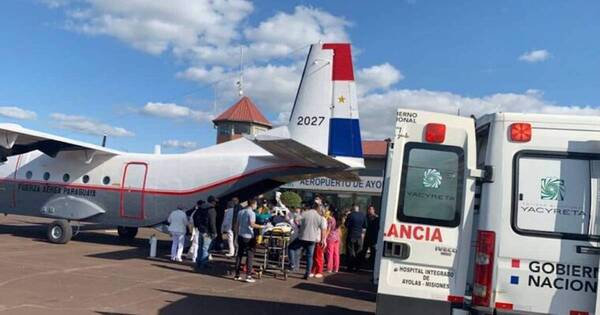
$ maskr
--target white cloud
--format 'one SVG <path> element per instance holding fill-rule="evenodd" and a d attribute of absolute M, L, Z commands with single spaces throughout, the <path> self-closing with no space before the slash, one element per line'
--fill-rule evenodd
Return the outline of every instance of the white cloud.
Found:
<path fill-rule="evenodd" d="M 51 8 L 58 8 L 62 7 L 66 5 L 71 1 L 69 0 L 40 0 L 40 2 Z"/>
<path fill-rule="evenodd" d="M 526 52 L 522 54 L 519 58 L 519 60 L 531 63 L 535 63 L 544 61 L 548 59 L 550 57 L 550 53 L 546 50 L 535 50 L 527 52 Z"/>
<path fill-rule="evenodd" d="M 196 81 L 208 84 L 211 84 L 222 80 L 230 74 L 225 74 L 225 68 L 218 66 L 210 68 L 202 67 L 191 67 L 182 72 L 177 73 L 176 76 L 180 78 Z"/>
<path fill-rule="evenodd" d="M 197 147 L 197 143 L 192 141 L 188 141 L 174 140 L 170 139 L 172 140 L 166 140 L 162 142 L 162 146 L 166 148 L 174 148 L 189 149 L 193 149 Z"/>
<path fill-rule="evenodd" d="M 296 51 L 311 43 L 315 43 L 321 40 L 325 42 L 345 42 L 349 41 L 349 36 L 346 31 L 346 28 L 351 25 L 345 18 L 335 16 L 325 11 L 319 9 L 302 6 L 297 6 L 292 14 L 281 12 L 262 22 L 256 27 L 245 30 L 244 33 L 247 39 L 251 43 L 249 46 L 249 53 L 251 57 L 264 58 L 283 57 L 295 53 L 301 56 L 304 54 L 304 50 Z"/>
<path fill-rule="evenodd" d="M 177 53 L 183 53 L 200 47 L 216 47 L 225 46 L 233 40 L 238 39 L 240 22 L 244 20 L 253 9 L 252 3 L 244 0 L 223 0 L 219 1 L 201 0 L 192 1 L 184 0 L 159 1 L 149 0 L 131 0 L 127 1 L 113 0 L 89 0 L 84 2 L 74 2 L 69 5 L 67 11 L 67 28 L 76 31 L 92 35 L 105 35 L 112 36 L 141 50 L 153 54 L 159 54 L 171 49 Z M 64 1 L 54 1 L 50 0 L 45 2 L 51 7 L 56 7 L 55 3 L 65 6 Z"/>
<path fill-rule="evenodd" d="M 23 109 L 18 107 L 12 106 L 0 106 L 0 116 L 2 116 L 15 119 L 28 120 L 34 119 L 38 116 L 35 112 Z"/>
<path fill-rule="evenodd" d="M 368 68 L 364 68 L 357 71 L 357 87 L 359 95 L 365 94 L 376 89 L 387 89 L 404 78 L 401 72 L 389 63 L 385 63 L 380 65 L 376 65 Z"/>
<path fill-rule="evenodd" d="M 322 41 L 345 42 L 350 40 L 346 29 L 352 24 L 344 18 L 335 16 L 317 8 L 302 6 L 295 7 L 292 12 L 278 12 L 253 26 L 242 25 L 253 9 L 253 5 L 246 0 L 195 1 L 177 0 L 165 2 L 148 0 L 119 1 L 115 0 L 90 0 L 83 2 L 72 2 L 63 8 L 67 15 L 67 28 L 84 34 L 112 36 L 136 48 L 151 54 L 170 52 L 181 59 L 188 68 L 176 74 L 178 78 L 197 81 L 205 85 L 214 83 L 217 90 L 217 100 L 220 107 L 231 104 L 237 99 L 236 83 L 239 79 L 238 69 L 241 45 L 244 49 L 244 92 L 266 111 L 282 112 L 290 110 L 299 81 L 308 44 Z M 137 112 L 160 117 L 183 119 L 189 117 L 199 121 L 206 121 L 212 118 L 208 113 L 169 103 L 149 103 Z M 373 84 L 374 88 L 383 87 L 392 83 L 385 82 L 402 75 L 387 63 L 380 70 L 386 77 Z"/>
<path fill-rule="evenodd" d="M 468 116 L 472 114 L 478 117 L 486 113 L 497 112 L 530 112 L 556 114 L 600 115 L 600 109 L 588 106 L 563 106 L 549 102 L 542 98 L 543 94 L 537 90 L 529 90 L 525 93 L 499 93 L 481 97 L 467 97 L 449 92 L 422 90 L 392 90 L 382 93 L 375 93 L 359 98 L 361 125 L 364 138 L 379 139 L 391 137 L 394 129 L 396 110 L 400 108 L 406 108 L 445 113 L 456 114 L 459 108 L 461 116 Z"/>
<path fill-rule="evenodd" d="M 194 110 L 188 107 L 179 105 L 172 103 L 148 102 L 139 112 L 152 116 L 165 118 L 178 119 L 191 119 L 200 122 L 210 121 L 215 118 L 212 114 L 207 112 L 198 110 Z"/>
<path fill-rule="evenodd" d="M 69 115 L 60 113 L 54 113 L 50 115 L 59 128 L 71 130 L 86 134 L 103 136 L 103 135 L 119 137 L 128 136 L 134 136 L 134 133 L 121 127 L 110 126 L 110 125 L 96 121 L 92 119 L 82 116 Z"/>

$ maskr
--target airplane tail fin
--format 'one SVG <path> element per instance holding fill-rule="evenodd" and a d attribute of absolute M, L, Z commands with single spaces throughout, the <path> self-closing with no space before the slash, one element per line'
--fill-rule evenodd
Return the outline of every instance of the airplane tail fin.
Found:
<path fill-rule="evenodd" d="M 290 137 L 294 140 L 316 151 L 329 156 L 345 164 L 351 168 L 364 168 L 356 89 L 351 53 L 351 45 L 347 43 L 331 43 L 329 44 L 315 44 L 311 46 L 295 101 L 288 126 Z"/>

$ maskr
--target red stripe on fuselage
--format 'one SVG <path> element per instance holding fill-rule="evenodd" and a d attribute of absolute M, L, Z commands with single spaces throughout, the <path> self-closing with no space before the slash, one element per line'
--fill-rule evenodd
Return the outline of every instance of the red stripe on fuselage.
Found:
<path fill-rule="evenodd" d="M 143 190 L 139 189 L 132 189 L 131 192 L 144 192 L 145 194 L 162 195 L 188 195 L 201 192 L 207 190 L 239 180 L 256 174 L 262 172 L 281 170 L 296 168 L 301 166 L 289 166 L 264 167 L 256 169 L 249 172 L 236 175 L 217 181 L 190 189 L 186 190 L 151 189 L 147 189 Z M 46 184 L 72 188 L 91 189 L 120 192 L 123 188 L 119 187 L 113 187 L 79 184 L 68 184 L 55 182 L 28 180 L 7 180 L 17 183 L 23 183 Z"/>
<path fill-rule="evenodd" d="M 332 81 L 353 81 L 354 77 L 352 61 L 351 52 L 351 45 L 346 43 L 332 43 L 328 44 L 323 44 L 322 49 L 333 49 Z"/>

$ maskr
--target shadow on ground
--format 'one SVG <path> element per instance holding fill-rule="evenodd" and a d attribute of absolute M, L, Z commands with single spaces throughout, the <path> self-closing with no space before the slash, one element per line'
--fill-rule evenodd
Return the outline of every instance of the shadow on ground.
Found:
<path fill-rule="evenodd" d="M 292 288 L 296 289 L 305 290 L 312 292 L 317 292 L 334 296 L 338 296 L 371 302 L 375 302 L 376 298 L 375 293 L 367 291 L 361 290 L 360 291 L 356 290 L 324 285 L 315 283 L 306 282 L 297 284 Z"/>
<path fill-rule="evenodd" d="M 372 276 L 372 272 L 356 272 L 354 273 L 339 273 L 331 274 L 327 275 L 324 279 L 324 283 L 335 286 L 342 287 L 354 290 L 376 292 L 376 287 L 371 280 Z M 361 281 L 357 281 L 358 278 Z"/>
<path fill-rule="evenodd" d="M 9 234 L 14 236 L 26 238 L 37 241 L 41 241 L 46 239 L 47 224 L 38 223 L 27 223 L 30 225 L 10 225 L 0 224 L 0 235 L 5 234 Z"/>
<path fill-rule="evenodd" d="M 369 312 L 354 310 L 336 306 L 326 305 L 322 306 L 306 305 L 295 303 L 273 302 L 238 298 L 234 298 L 194 294 L 174 291 L 160 290 L 161 292 L 185 296 L 182 299 L 172 302 L 167 306 L 159 310 L 158 314 L 163 315 L 186 314 L 205 314 L 236 315 L 242 314 L 270 315 L 275 314 L 296 315 L 304 315 L 308 314 L 313 315 L 329 314 L 342 315 L 370 315 L 374 313 Z"/>

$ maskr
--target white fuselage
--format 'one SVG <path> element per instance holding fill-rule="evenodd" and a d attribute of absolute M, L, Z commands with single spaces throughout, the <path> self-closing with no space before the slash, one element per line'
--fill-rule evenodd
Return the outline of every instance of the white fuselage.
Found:
<path fill-rule="evenodd" d="M 291 174 L 298 169 L 267 152 L 246 139 L 239 139 L 231 142 L 184 154 L 161 155 L 155 154 L 122 154 L 110 157 L 98 156 L 87 164 L 79 151 L 63 151 L 55 159 L 36 151 L 12 157 L 0 166 L 0 211 L 7 213 L 74 219 L 130 226 L 147 226 L 162 222 L 177 205 L 191 208 L 198 199 L 206 199 L 207 195 L 224 196 L 266 179 Z"/>

